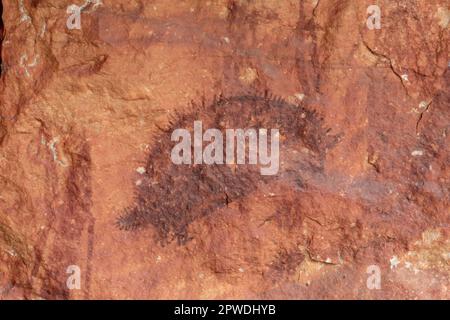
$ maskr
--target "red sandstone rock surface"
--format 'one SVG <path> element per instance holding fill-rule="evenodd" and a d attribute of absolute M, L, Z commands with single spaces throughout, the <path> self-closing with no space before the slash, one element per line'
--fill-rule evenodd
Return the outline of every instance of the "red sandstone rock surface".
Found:
<path fill-rule="evenodd" d="M 29 0 L 3 0 L 4 38 L 1 45 L 2 69 L 0 88 L 0 297 L 4 299 L 177 298 L 376 299 L 447 299 L 449 282 L 450 109 L 449 92 L 449 1 L 376 1 L 381 11 L 381 29 L 368 29 L 366 22 L 371 1 L 335 0 L 274 1 L 159 1 L 119 0 L 87 1 L 81 12 L 81 29 L 67 29 L 68 5 L 83 5 L 82 1 Z M 343 137 L 326 152 L 321 172 L 297 172 L 303 183 L 299 191 L 278 183 L 249 191 L 244 198 L 189 223 L 188 230 L 191 240 L 181 245 L 174 241 L 162 246 L 155 237 L 155 227 L 128 233 L 115 227 L 116 218 L 131 204 L 141 175 L 135 170 L 149 162 L 159 126 L 165 126 L 175 112 L 190 112 L 193 102 L 210 101 L 218 94 L 229 96 L 265 90 L 321 115 L 325 126 Z M 66 285 L 68 266 L 80 266 L 82 288 L 71 291 Z M 370 265 L 380 268 L 381 289 L 367 287 Z"/>

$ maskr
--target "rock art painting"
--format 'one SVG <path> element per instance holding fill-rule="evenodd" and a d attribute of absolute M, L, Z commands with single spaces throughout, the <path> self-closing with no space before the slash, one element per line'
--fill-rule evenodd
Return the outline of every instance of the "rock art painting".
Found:
<path fill-rule="evenodd" d="M 37 299 L 449 299 L 450 270 L 450 108 L 449 1 L 257 0 L 166 1 L 116 0 L 2 0 L 0 10 L 0 300 Z"/>

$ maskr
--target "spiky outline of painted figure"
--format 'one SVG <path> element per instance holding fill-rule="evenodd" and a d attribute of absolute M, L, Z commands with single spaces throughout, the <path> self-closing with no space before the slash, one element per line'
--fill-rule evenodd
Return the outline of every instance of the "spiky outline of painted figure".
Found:
<path fill-rule="evenodd" d="M 273 96 L 266 91 L 262 94 L 248 94 L 230 97 L 216 96 L 212 103 L 192 104 L 188 113 L 176 113 L 171 119 L 167 128 L 161 128 L 150 151 L 145 167 L 146 171 L 136 189 L 135 201 L 116 221 L 117 226 L 124 230 L 135 230 L 152 225 L 157 232 L 159 240 L 163 245 L 176 239 L 180 245 L 189 240 L 188 227 L 194 221 L 247 196 L 255 189 L 271 183 L 276 180 L 285 182 L 294 186 L 299 184 L 302 170 L 322 171 L 326 151 L 338 142 L 340 135 L 329 135 L 330 130 L 323 127 L 323 120 L 316 111 L 306 109 L 301 105 L 288 103 L 279 97 Z M 196 120 L 202 121 L 204 128 L 216 128 L 224 132 L 226 128 L 241 128 L 245 130 L 251 128 L 277 128 L 280 132 L 280 172 L 273 176 L 261 176 L 259 165 L 176 165 L 172 163 L 170 155 L 174 144 L 171 140 L 171 132 L 178 128 L 190 128 Z M 305 147 L 310 156 L 304 156 Z"/>

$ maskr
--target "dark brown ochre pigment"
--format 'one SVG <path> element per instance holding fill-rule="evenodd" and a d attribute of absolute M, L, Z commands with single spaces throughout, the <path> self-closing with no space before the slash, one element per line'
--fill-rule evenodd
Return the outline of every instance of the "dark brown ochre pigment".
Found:
<path fill-rule="evenodd" d="M 323 126 L 323 120 L 317 113 L 302 106 L 289 103 L 280 98 L 272 96 L 266 92 L 262 94 L 215 98 L 210 104 L 192 105 L 188 113 L 177 113 L 170 122 L 169 126 L 161 130 L 154 140 L 140 185 L 136 187 L 135 203 L 125 210 L 116 222 L 120 229 L 131 230 L 152 226 L 157 232 L 158 239 L 162 245 L 176 239 L 179 244 L 184 244 L 190 239 L 188 228 L 191 223 L 233 202 L 241 201 L 256 189 L 266 187 L 278 180 L 282 180 L 296 188 L 302 188 L 302 171 L 317 172 L 322 171 L 326 150 L 336 144 L 340 137 L 329 134 L 329 130 Z M 194 121 L 202 121 L 204 130 L 215 127 L 222 132 L 229 128 L 279 129 L 280 137 L 280 167 L 277 175 L 267 176 L 260 175 L 259 165 L 244 164 L 240 165 L 215 165 L 199 164 L 195 165 L 173 164 L 171 160 L 171 151 L 176 142 L 171 141 L 171 133 L 178 128 L 192 128 Z"/>

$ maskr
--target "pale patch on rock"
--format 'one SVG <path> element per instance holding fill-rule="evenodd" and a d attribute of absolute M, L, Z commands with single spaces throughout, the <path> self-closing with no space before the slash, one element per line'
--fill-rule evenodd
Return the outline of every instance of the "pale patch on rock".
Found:
<path fill-rule="evenodd" d="M 94 11 L 96 10 L 98 6 L 103 5 L 102 0 L 88 0 L 79 8 L 82 10 L 83 10 L 90 5 L 92 5 L 92 10 L 90 11 Z"/>
<path fill-rule="evenodd" d="M 409 270 L 413 270 L 415 274 L 419 273 L 422 270 L 433 270 L 438 269 L 442 270 L 447 268 L 447 262 L 450 243 L 443 235 L 442 230 L 435 228 L 431 228 L 424 231 L 420 240 L 416 241 L 414 244 L 414 250 L 408 252 L 408 261 L 415 265 Z"/>
<path fill-rule="evenodd" d="M 39 55 L 37 55 L 36 57 L 35 55 L 33 62 L 27 65 L 30 67 L 35 67 L 38 63 Z"/>
<path fill-rule="evenodd" d="M 415 157 L 418 156 L 423 156 L 424 153 L 423 150 L 415 150 L 411 152 L 411 155 Z"/>
<path fill-rule="evenodd" d="M 45 34 L 47 29 L 47 25 L 45 21 L 44 22 L 44 23 L 41 29 L 41 31 L 39 35 L 40 38 L 43 38 Z"/>
<path fill-rule="evenodd" d="M 39 55 L 36 55 L 31 63 L 26 63 L 28 60 L 28 56 L 27 54 L 23 54 L 20 58 L 19 63 L 19 65 L 23 68 L 24 72 L 27 77 L 30 77 L 29 68 L 33 68 L 37 66 L 39 59 Z"/>
<path fill-rule="evenodd" d="M 144 174 L 146 171 L 147 170 L 143 167 L 139 167 L 136 169 L 136 173 L 137 172 L 140 174 Z"/>
<path fill-rule="evenodd" d="M 393 256 L 390 260 L 390 267 L 391 269 L 396 268 L 399 263 L 400 265 L 400 262 L 397 257 L 398 256 Z"/>
<path fill-rule="evenodd" d="M 305 94 L 303 93 L 297 93 L 294 95 L 299 101 L 303 101 L 305 97 Z"/>
<path fill-rule="evenodd" d="M 219 12 L 218 13 L 219 17 L 224 20 L 228 18 L 229 14 L 229 10 L 227 6 L 222 6 Z M 207 3 L 206 3 L 207 6 L 211 5 Z"/>
<path fill-rule="evenodd" d="M 49 141 L 47 145 L 49 148 L 52 154 L 53 160 L 63 167 L 67 167 L 68 166 L 66 161 L 64 157 L 62 155 L 61 160 L 59 156 L 58 157 L 58 152 L 56 146 L 56 145 L 59 141 L 59 137 L 56 137 Z"/>
<path fill-rule="evenodd" d="M 450 12 L 447 8 L 441 7 L 439 7 L 437 11 L 436 16 L 439 20 L 438 24 L 444 29 L 448 27 L 450 20 Z"/>
<path fill-rule="evenodd" d="M 10 256 L 15 257 L 17 256 L 17 253 L 12 249 L 7 249 L 6 251 Z"/>
<path fill-rule="evenodd" d="M 431 103 L 432 102 L 422 101 L 421 101 L 417 109 L 412 107 L 411 112 L 419 114 L 423 113 Z"/>
<path fill-rule="evenodd" d="M 258 74 L 256 69 L 249 67 L 246 68 L 242 70 L 241 70 L 239 78 L 241 82 L 248 85 L 252 84 L 258 77 Z"/>
<path fill-rule="evenodd" d="M 328 271 L 323 269 L 324 265 L 324 263 L 311 260 L 311 258 L 307 255 L 305 255 L 305 260 L 298 266 L 296 270 L 295 275 L 298 281 L 307 285 L 309 285 L 310 284 L 312 279 L 313 279 L 319 275 L 323 275 L 327 273 Z"/>
<path fill-rule="evenodd" d="M 430 229 L 422 233 L 422 240 L 424 244 L 429 245 L 433 243 L 434 241 L 439 240 L 439 239 L 441 236 L 440 230 Z"/>
<path fill-rule="evenodd" d="M 23 0 L 19 0 L 19 10 L 21 14 L 20 22 L 30 22 L 31 20 L 31 19 L 24 5 Z"/>
<path fill-rule="evenodd" d="M 143 143 L 139 145 L 140 150 L 143 151 L 148 151 L 150 148 L 149 144 L 148 144 Z"/>
<path fill-rule="evenodd" d="M 422 110 L 427 108 L 430 103 L 429 103 L 426 101 L 421 101 L 419 104 L 419 109 L 420 109 Z"/>

